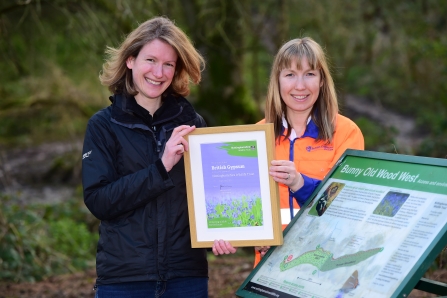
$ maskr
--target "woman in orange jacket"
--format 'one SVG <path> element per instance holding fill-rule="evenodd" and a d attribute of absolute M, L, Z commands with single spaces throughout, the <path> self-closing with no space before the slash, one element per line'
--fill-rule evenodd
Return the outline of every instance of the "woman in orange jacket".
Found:
<path fill-rule="evenodd" d="M 265 118 L 258 123 L 273 123 L 276 141 L 276 160 L 272 161 L 269 173 L 279 185 L 281 216 L 282 225 L 284 229 L 299 209 L 303 205 L 336 162 L 347 148 L 364 150 L 364 140 L 361 131 L 353 121 L 339 114 L 337 97 L 332 77 L 329 70 L 324 51 L 319 44 L 309 37 L 287 41 L 279 50 L 272 65 L 266 103 Z M 213 252 L 220 254 L 229 252 L 232 247 L 230 243 L 222 241 L 213 246 Z M 256 247 L 255 267 L 269 247 Z"/>

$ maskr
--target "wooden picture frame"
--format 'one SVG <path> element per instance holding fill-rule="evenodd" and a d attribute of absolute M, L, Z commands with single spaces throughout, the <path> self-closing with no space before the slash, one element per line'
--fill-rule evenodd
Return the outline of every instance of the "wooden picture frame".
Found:
<path fill-rule="evenodd" d="M 278 185 L 269 175 L 268 170 L 275 151 L 273 124 L 261 124 L 257 125 L 245 125 L 198 128 L 184 138 L 189 142 L 189 150 L 184 154 L 191 239 L 192 248 L 211 247 L 215 239 L 221 239 L 229 241 L 234 247 L 251 246 L 270 246 L 281 245 L 283 241 L 280 216 Z"/>

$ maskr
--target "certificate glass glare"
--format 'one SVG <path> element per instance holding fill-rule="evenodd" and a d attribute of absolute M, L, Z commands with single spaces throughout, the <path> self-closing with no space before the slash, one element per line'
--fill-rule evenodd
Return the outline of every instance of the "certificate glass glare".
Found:
<path fill-rule="evenodd" d="M 189 151 L 185 153 L 185 168 L 192 247 L 211 247 L 215 239 L 229 240 L 234 247 L 247 246 L 270 246 L 282 244 L 282 232 L 280 223 L 278 189 L 277 183 L 268 175 L 268 167 L 274 156 L 274 137 L 272 124 L 248 125 L 201 128 L 196 129 L 185 137 L 189 144 Z"/>

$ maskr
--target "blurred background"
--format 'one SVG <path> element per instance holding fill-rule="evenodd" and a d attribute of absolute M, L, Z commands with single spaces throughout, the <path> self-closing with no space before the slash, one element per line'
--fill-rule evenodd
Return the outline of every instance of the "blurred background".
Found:
<path fill-rule="evenodd" d="M 90 270 L 94 265 L 98 223 L 83 206 L 80 180 L 82 140 L 88 119 L 98 110 L 110 104 L 108 90 L 99 83 L 98 76 L 103 62 L 105 46 L 116 47 L 126 34 L 152 16 L 166 15 L 185 31 L 208 62 L 200 86 L 194 87 L 188 98 L 210 126 L 253 124 L 262 118 L 270 68 L 275 53 L 284 42 L 293 38 L 310 36 L 323 46 L 328 55 L 339 98 L 342 113 L 355 121 L 364 133 L 367 150 L 433 157 L 446 158 L 447 152 L 447 0 L 357 0 L 353 1 L 331 0 L 308 1 L 294 0 L 74 0 L 2 0 L 0 6 L 0 280 L 4 282 L 40 281 L 55 275 Z M 432 271 L 443 269 L 445 261 L 441 255 L 432 267 Z"/>

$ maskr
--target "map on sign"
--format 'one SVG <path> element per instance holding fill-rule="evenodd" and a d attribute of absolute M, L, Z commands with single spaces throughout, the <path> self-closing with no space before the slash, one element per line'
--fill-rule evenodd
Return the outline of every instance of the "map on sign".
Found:
<path fill-rule="evenodd" d="M 284 233 L 284 244 L 272 249 L 255 269 L 236 293 L 239 297 L 310 297 L 314 298 L 371 297 L 401 297 L 410 292 L 404 286 L 417 269 L 430 256 L 433 260 L 439 252 L 431 253 L 435 246 L 441 250 L 446 244 L 439 241 L 447 231 L 447 161 L 442 167 L 437 161 L 432 164 L 421 164 L 382 159 L 373 160 L 357 156 L 345 156 L 330 173 L 288 226 Z"/>
<path fill-rule="evenodd" d="M 319 246 L 314 250 L 306 252 L 296 258 L 293 258 L 293 255 L 285 256 L 284 261 L 280 263 L 280 270 L 283 271 L 287 270 L 299 265 L 304 264 L 310 264 L 315 266 L 321 271 L 328 271 L 340 268 L 345 267 L 356 265 L 362 261 L 382 251 L 384 248 L 371 249 L 367 251 L 359 251 L 355 253 L 347 255 L 342 256 L 336 259 L 333 258 L 333 254 L 329 251 L 325 251 L 322 247 Z"/>

